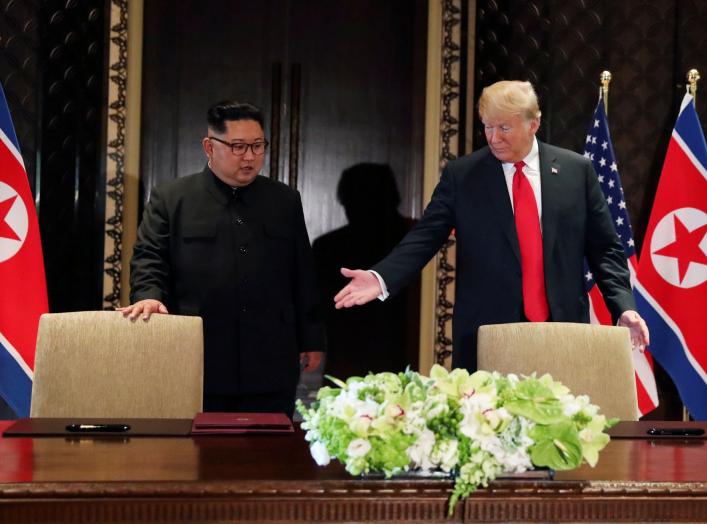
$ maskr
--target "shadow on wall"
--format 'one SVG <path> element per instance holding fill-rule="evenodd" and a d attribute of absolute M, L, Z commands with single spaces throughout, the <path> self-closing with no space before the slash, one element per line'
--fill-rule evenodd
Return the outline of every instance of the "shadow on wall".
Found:
<path fill-rule="evenodd" d="M 414 225 L 414 221 L 401 215 L 397 209 L 401 201 L 393 172 L 389 164 L 359 163 L 343 171 L 337 190 L 337 199 L 345 209 L 348 225 L 325 234 L 315 240 L 313 246 L 321 293 L 321 314 L 326 322 L 327 346 L 325 373 L 341 379 L 383 371 L 401 372 L 408 364 L 414 369 L 418 368 L 419 292 L 419 279 L 401 292 L 383 302 L 375 300 L 363 306 L 339 310 L 334 309 L 333 297 L 349 281 L 340 274 L 340 267 L 367 269 L 386 256 Z"/>

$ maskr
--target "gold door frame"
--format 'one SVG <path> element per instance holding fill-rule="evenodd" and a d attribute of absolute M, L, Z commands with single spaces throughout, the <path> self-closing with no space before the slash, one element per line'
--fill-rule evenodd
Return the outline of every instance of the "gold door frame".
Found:
<path fill-rule="evenodd" d="M 428 8 L 428 45 L 425 138 L 423 193 L 424 202 L 428 203 L 445 164 L 456 157 L 455 151 L 459 151 L 458 139 L 460 127 L 467 124 L 460 121 L 460 97 L 465 95 L 468 107 L 473 107 L 473 89 L 468 89 L 469 93 L 461 93 L 461 57 L 464 53 L 468 58 L 468 85 L 473 87 L 473 55 L 475 16 L 475 0 L 430 0 Z M 453 306 L 456 252 L 454 239 L 450 238 L 437 255 L 423 270 L 421 287 L 419 370 L 426 374 L 435 362 L 450 367 L 452 346 L 451 325 Z M 466 3 L 469 18 L 468 22 L 467 49 L 461 48 L 462 3 Z M 471 150 L 470 133 L 466 133 L 468 138 L 463 150 Z"/>

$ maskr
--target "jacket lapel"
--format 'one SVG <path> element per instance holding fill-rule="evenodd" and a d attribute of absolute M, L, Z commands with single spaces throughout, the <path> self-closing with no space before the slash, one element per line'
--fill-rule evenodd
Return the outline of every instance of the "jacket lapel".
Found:
<path fill-rule="evenodd" d="M 520 264 L 520 253 L 512 206 L 509 195 L 501 162 L 494 157 L 489 151 L 485 161 L 486 165 L 484 172 L 488 174 L 487 187 L 487 197 L 494 205 L 500 226 L 519 264 Z"/>
<path fill-rule="evenodd" d="M 551 256 L 557 232 L 559 200 L 562 196 L 561 184 L 563 174 L 559 163 L 555 155 L 554 156 L 546 145 L 538 140 L 539 150 L 539 157 L 541 184 L 542 214 L 543 253 L 546 261 Z"/>

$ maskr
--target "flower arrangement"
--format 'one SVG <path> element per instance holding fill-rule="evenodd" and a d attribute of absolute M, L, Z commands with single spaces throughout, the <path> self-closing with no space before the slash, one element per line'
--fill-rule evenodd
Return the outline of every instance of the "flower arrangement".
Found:
<path fill-rule="evenodd" d="M 470 374 L 461 368 L 450 372 L 435 364 L 428 377 L 409 370 L 397 374 L 387 372 L 349 378 L 346 382 L 327 376 L 337 387 L 322 387 L 310 408 L 298 401 L 297 408 L 304 418 L 302 424 L 314 460 L 321 466 L 328 464 L 332 458 L 338 459 L 352 475 L 383 472 L 386 477 L 412 471 L 427 474 L 443 472 L 456 478 L 449 506 L 450 516 L 458 500 L 502 474 L 519 473 L 541 466 L 559 470 L 576 468 L 584 461 L 593 466 L 597 463 L 599 451 L 610 441 L 604 430 L 617 422 L 604 417 L 585 395 L 576 396 L 549 375 L 521 377 L 481 371 Z"/>

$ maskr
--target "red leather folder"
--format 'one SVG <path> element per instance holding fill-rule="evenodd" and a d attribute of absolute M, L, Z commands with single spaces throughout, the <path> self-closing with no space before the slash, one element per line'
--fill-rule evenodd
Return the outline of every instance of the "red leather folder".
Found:
<path fill-rule="evenodd" d="M 198 413 L 194 419 L 191 432 L 192 435 L 229 434 L 257 434 L 290 433 L 294 431 L 291 420 L 283 413 L 224 413 L 213 412 L 209 413 Z"/>

